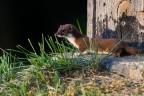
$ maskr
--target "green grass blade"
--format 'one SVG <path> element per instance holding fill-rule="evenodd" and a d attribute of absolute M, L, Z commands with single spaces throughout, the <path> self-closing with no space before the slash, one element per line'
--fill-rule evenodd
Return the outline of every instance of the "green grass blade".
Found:
<path fill-rule="evenodd" d="M 28 41 L 31 47 L 35 54 L 37 54 L 29 38 Z"/>
<path fill-rule="evenodd" d="M 82 30 L 79 22 L 77 18 L 77 24 L 80 31 L 82 34 Z"/>
<path fill-rule="evenodd" d="M 49 41 L 45 38 L 45 40 L 48 46 L 52 52 L 53 54 L 54 52 L 54 51 Z M 49 38 L 50 38 L 50 37 L 49 36 Z"/>

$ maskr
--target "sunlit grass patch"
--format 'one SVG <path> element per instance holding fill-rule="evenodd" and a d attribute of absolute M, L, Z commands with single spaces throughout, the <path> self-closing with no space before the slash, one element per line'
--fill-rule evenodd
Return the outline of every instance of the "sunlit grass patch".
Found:
<path fill-rule="evenodd" d="M 33 46 L 32 42 L 28 39 L 28 41 L 33 51 L 30 51 L 19 45 L 17 46 L 17 50 L 12 50 L 14 49 L 8 50 L 12 52 L 17 52 L 23 54 L 25 54 L 26 58 L 24 63 L 23 61 L 20 62 L 19 58 L 15 57 L 8 53 L 4 53 L 4 54 L 1 58 L 1 65 L 0 67 L 1 73 L 0 73 L 3 78 L 1 78 L 1 90 L 0 94 L 4 95 L 8 95 L 12 94 L 16 96 L 20 95 L 23 96 L 32 95 L 34 96 L 38 94 L 44 95 L 53 94 L 52 96 L 59 96 L 63 94 L 68 94 L 66 89 L 68 83 L 64 82 L 61 78 L 63 77 L 61 76 L 69 76 L 77 71 L 80 71 L 88 69 L 92 69 L 95 65 L 95 56 L 91 57 L 91 59 L 89 59 L 82 55 L 75 57 L 73 57 L 74 53 L 77 52 L 77 48 L 76 50 L 67 40 L 62 41 L 64 42 L 59 42 L 57 38 L 47 37 L 46 39 L 42 34 L 42 42 L 38 44 L 40 49 L 40 53 L 38 54 Z M 49 47 L 51 51 L 51 53 L 47 53 L 45 50 L 45 46 Z M 25 65 L 25 61 L 26 62 L 30 64 Z M 14 66 L 14 64 L 17 64 L 17 65 L 18 66 Z M 70 53 L 70 56 L 68 56 L 68 53 Z M 22 63 L 20 64 L 17 63 Z"/>

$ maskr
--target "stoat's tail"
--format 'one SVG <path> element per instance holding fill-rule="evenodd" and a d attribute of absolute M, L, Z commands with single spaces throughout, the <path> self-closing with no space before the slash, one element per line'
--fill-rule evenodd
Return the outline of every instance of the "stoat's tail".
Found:
<path fill-rule="evenodd" d="M 130 46 L 128 46 L 128 45 L 124 47 L 124 51 L 126 51 L 121 54 L 122 56 L 123 54 L 126 55 L 133 55 L 142 54 L 142 52 L 138 49 L 134 47 Z"/>

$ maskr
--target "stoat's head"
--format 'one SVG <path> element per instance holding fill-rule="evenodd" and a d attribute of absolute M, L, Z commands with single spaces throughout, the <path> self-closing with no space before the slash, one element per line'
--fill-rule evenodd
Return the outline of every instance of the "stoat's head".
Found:
<path fill-rule="evenodd" d="M 57 32 L 55 34 L 56 36 L 61 37 L 66 37 L 66 38 L 70 36 L 73 36 L 73 29 L 71 24 L 67 24 L 63 25 L 59 25 L 61 26 L 59 27 Z"/>
<path fill-rule="evenodd" d="M 71 38 L 72 37 L 77 38 L 83 36 L 75 26 L 71 24 L 63 24 L 65 25 L 60 25 L 60 27 L 59 27 L 57 32 L 54 34 L 59 37 Z"/>

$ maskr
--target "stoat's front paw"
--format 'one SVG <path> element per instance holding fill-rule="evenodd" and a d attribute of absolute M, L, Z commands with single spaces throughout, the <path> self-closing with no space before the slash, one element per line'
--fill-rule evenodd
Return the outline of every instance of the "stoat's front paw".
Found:
<path fill-rule="evenodd" d="M 80 52 L 77 52 L 73 54 L 73 57 L 76 57 L 80 55 Z"/>
<path fill-rule="evenodd" d="M 82 54 L 87 55 L 91 53 L 87 51 L 86 52 L 85 50 Z"/>
<path fill-rule="evenodd" d="M 92 53 L 88 50 L 86 50 L 82 53 L 85 55 L 88 55 Z"/>
<path fill-rule="evenodd" d="M 85 55 L 87 55 L 95 53 L 93 50 L 86 50 L 82 53 Z"/>

